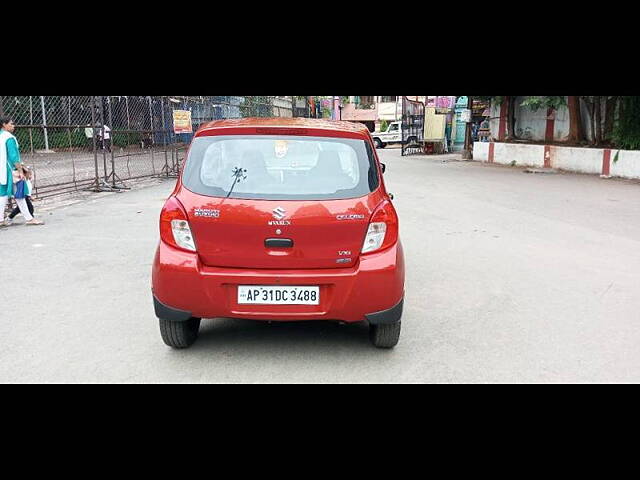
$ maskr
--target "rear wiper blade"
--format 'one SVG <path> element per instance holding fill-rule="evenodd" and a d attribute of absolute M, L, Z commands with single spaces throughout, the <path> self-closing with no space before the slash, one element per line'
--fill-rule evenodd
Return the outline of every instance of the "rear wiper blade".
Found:
<path fill-rule="evenodd" d="M 234 179 L 233 183 L 226 197 L 228 199 L 231 194 L 236 184 L 241 181 L 246 179 L 247 178 L 246 174 L 247 170 L 240 167 L 234 167 L 233 171 L 232 176 Z"/>

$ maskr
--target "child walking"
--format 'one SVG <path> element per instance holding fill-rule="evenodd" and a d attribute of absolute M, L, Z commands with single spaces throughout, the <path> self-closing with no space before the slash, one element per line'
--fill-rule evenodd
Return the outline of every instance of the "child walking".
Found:
<path fill-rule="evenodd" d="M 43 225 L 43 222 L 35 218 L 30 214 L 25 198 L 25 188 L 26 184 L 22 175 L 17 171 L 16 166 L 20 164 L 20 156 L 18 143 L 16 137 L 12 134 L 15 130 L 15 122 L 11 117 L 0 116 L 0 219 L 4 214 L 5 207 L 11 198 L 15 198 L 17 204 L 22 214 L 26 220 L 26 225 Z M 7 221 L 5 220 L 0 223 L 0 227 L 7 227 Z M 14 193 L 14 187 L 17 190 L 18 183 L 21 183 L 20 190 Z"/>
<path fill-rule="evenodd" d="M 34 212 L 31 195 L 32 193 L 32 185 L 33 171 L 28 166 L 20 165 L 17 169 L 22 172 L 23 179 L 16 184 L 16 191 L 15 198 L 21 198 L 17 196 L 23 194 L 30 214 L 33 216 Z M 21 212 L 17 205 L 7 218 L 6 223 L 7 225 L 11 225 L 15 217 Z M 20 183 L 24 181 L 24 185 Z"/>

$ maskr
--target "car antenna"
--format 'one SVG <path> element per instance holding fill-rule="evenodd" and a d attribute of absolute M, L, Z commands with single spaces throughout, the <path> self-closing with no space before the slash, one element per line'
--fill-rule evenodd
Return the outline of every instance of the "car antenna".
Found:
<path fill-rule="evenodd" d="M 234 167 L 232 175 L 233 178 L 234 176 L 234 180 L 229 192 L 226 197 L 228 199 L 231 194 L 236 184 L 241 181 L 246 179 L 247 178 L 246 174 L 247 170 L 240 167 Z"/>

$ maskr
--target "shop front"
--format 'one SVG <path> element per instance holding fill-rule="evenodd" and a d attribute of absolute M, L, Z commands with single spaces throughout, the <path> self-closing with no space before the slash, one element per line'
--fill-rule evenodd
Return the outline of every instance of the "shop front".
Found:
<path fill-rule="evenodd" d="M 427 102 L 425 110 L 425 153 L 441 153 L 450 151 L 452 126 L 455 101 L 455 96 L 436 96 L 432 97 L 427 97 Z"/>

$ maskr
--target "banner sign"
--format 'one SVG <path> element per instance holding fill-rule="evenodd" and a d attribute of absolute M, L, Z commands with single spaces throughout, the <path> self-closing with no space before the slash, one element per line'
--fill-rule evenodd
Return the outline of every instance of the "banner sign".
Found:
<path fill-rule="evenodd" d="M 453 110 L 455 105 L 455 96 L 437 96 L 435 100 L 435 105 L 437 113 L 447 113 Z"/>
<path fill-rule="evenodd" d="M 185 110 L 173 110 L 173 115 L 174 133 L 178 134 L 185 133 L 193 133 L 191 114 L 191 111 Z"/>

